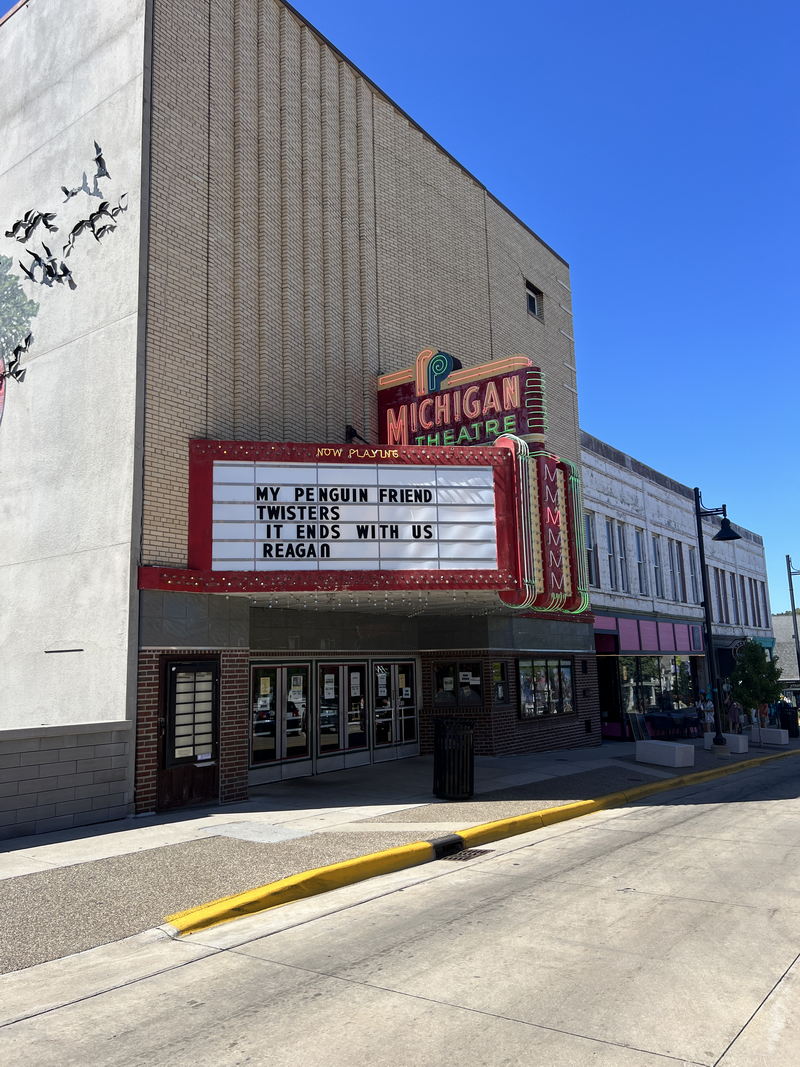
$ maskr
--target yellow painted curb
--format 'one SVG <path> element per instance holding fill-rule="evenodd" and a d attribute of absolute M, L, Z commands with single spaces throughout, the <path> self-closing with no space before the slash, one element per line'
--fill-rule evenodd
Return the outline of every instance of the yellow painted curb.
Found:
<path fill-rule="evenodd" d="M 164 919 L 181 935 L 193 933 L 239 918 L 374 877 L 425 863 L 436 858 L 436 850 L 431 842 L 419 841 L 303 872 L 242 893 L 230 896 L 168 916 Z M 593 799 L 588 799 L 507 818 L 457 831 L 466 848 L 526 833 L 601 810 L 621 806 L 658 793 L 712 780 L 781 759 L 800 755 L 799 749 L 756 758 L 639 786 Z"/>
<path fill-rule="evenodd" d="M 300 873 L 245 892 L 227 897 L 168 916 L 164 919 L 181 934 L 193 933 L 238 918 L 373 877 L 408 868 L 434 859 L 434 848 L 429 842 L 420 841 Z"/>
<path fill-rule="evenodd" d="M 694 784 L 698 784 L 777 760 L 800 755 L 799 749 L 760 757 L 753 759 L 650 783 L 589 800 L 581 801 L 511 817 L 457 831 L 467 847 L 471 847 L 532 831 L 544 826 L 576 818 L 596 811 L 624 805 L 654 794 Z"/>

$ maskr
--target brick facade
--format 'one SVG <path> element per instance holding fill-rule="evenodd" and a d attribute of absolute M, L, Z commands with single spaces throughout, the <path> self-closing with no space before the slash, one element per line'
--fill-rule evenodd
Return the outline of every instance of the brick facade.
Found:
<path fill-rule="evenodd" d="M 422 684 L 423 704 L 420 714 L 421 752 L 431 752 L 433 747 L 434 723 L 435 718 L 455 716 L 473 721 L 475 751 L 477 755 L 502 756 L 554 749 L 592 746 L 601 744 L 601 729 L 598 702 L 596 660 L 593 653 L 569 655 L 554 653 L 531 654 L 569 659 L 573 666 L 575 713 L 568 716 L 552 716 L 534 720 L 522 719 L 519 714 L 520 701 L 517 676 L 517 662 L 520 652 L 477 651 L 464 649 L 456 652 L 422 656 Z M 434 672 L 436 664 L 451 663 L 460 659 L 481 663 L 483 704 L 476 708 L 436 708 L 434 701 Z M 505 664 L 508 690 L 505 701 L 495 703 L 491 698 L 491 665 L 499 661 Z"/>
<path fill-rule="evenodd" d="M 139 657 L 136 755 L 134 800 L 136 814 L 156 811 L 159 807 L 158 780 L 162 742 L 159 736 L 159 721 L 166 711 L 165 665 L 178 659 L 190 660 L 200 658 L 218 659 L 220 664 L 219 747 L 219 783 L 218 798 L 221 803 L 232 803 L 247 798 L 250 714 L 249 705 L 249 651 L 238 649 L 213 652 L 171 648 L 141 650 Z"/>
<path fill-rule="evenodd" d="M 413 365 L 418 350 L 432 344 L 454 354 L 466 367 L 524 353 L 544 370 L 549 411 L 548 447 L 573 463 L 580 458 L 568 266 L 282 0 L 237 0 L 234 4 L 153 4 L 152 109 L 147 250 L 142 565 L 187 566 L 188 443 L 193 438 L 262 441 L 343 442 L 347 423 L 368 441 L 378 442 L 376 377 Z M 163 715 L 163 656 L 210 654 L 217 646 L 238 643 L 222 631 L 211 604 L 202 627 L 191 611 L 181 617 L 176 596 L 165 590 L 142 627 L 149 648 L 140 654 L 136 810 L 152 810 L 158 802 L 158 715 Z M 249 758 L 248 646 L 259 643 L 253 618 L 242 620 L 241 648 L 218 647 L 221 669 L 219 800 L 234 801 L 246 796 Z M 583 721 L 594 721 L 583 696 L 571 725 L 520 722 L 514 709 L 489 709 L 478 718 L 479 751 L 497 753 L 594 742 Z M 544 293 L 542 316 L 529 315 L 526 280 Z M 330 634 L 320 637 L 317 651 L 336 645 L 337 611 L 330 611 Z M 385 646 L 361 642 L 367 656 Z M 431 721 L 421 714 L 424 745 Z"/>
<path fill-rule="evenodd" d="M 145 420 L 143 564 L 186 565 L 187 445 L 189 438 L 342 442 L 346 423 L 355 426 L 368 441 L 377 441 L 376 377 L 411 365 L 420 348 L 436 344 L 470 366 L 522 352 L 543 368 L 547 384 L 551 449 L 575 463 L 579 454 L 568 266 L 351 64 L 280 0 L 242 0 L 234 5 L 154 4 L 153 87 Z M 543 318 L 527 314 L 525 278 L 544 292 Z"/>

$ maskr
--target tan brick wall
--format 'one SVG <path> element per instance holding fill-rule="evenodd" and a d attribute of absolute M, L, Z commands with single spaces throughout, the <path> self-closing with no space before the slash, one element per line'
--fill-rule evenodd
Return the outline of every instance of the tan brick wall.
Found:
<path fill-rule="evenodd" d="M 154 10 L 151 219 L 145 443 L 143 563 L 186 564 L 187 442 L 191 437 L 340 442 L 350 422 L 369 440 L 377 439 L 375 377 L 411 364 L 419 348 L 432 344 L 451 352 L 467 366 L 516 353 L 528 354 L 543 367 L 548 385 L 552 447 L 568 459 L 578 461 L 578 424 L 573 371 L 568 268 L 354 68 L 278 0 L 233 0 L 228 4 L 177 4 L 156 0 Z M 527 314 L 524 286 L 526 278 L 545 293 L 544 323 Z"/>

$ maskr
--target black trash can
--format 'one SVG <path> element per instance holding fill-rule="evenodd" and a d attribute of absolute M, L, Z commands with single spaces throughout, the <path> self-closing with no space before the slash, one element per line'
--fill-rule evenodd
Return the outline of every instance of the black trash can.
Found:
<path fill-rule="evenodd" d="M 452 800 L 461 800 L 470 798 L 474 792 L 474 760 L 473 723 L 468 719 L 439 718 L 434 721 L 434 772 L 433 789 L 434 795 L 441 799 Z"/>
<path fill-rule="evenodd" d="M 800 737 L 800 729 L 798 726 L 798 713 L 796 708 L 786 704 L 781 704 L 779 710 L 780 728 L 787 730 L 790 738 L 796 738 Z"/>

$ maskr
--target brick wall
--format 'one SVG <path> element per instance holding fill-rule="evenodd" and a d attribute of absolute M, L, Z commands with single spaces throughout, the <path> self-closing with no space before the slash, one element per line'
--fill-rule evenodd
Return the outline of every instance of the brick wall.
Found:
<path fill-rule="evenodd" d="M 569 460 L 578 461 L 578 435 L 568 267 L 331 46 L 279 0 L 240 0 L 230 4 L 155 4 L 144 483 L 143 563 L 186 565 L 187 443 L 191 437 L 342 442 L 348 422 L 370 441 L 377 440 L 375 376 L 409 366 L 420 348 L 436 344 L 469 365 L 522 352 L 542 366 L 547 380 L 552 448 Z M 544 319 L 527 314 L 525 278 L 544 292 Z"/>
<path fill-rule="evenodd" d="M 131 811 L 132 785 L 130 778 L 130 746 L 132 742 L 131 724 L 124 722 L 0 731 L 0 840 L 124 818 Z"/>
<path fill-rule="evenodd" d="M 229 803 L 247 798 L 249 750 L 249 652 L 245 650 L 223 650 L 213 654 L 220 659 L 219 773 L 219 801 Z M 158 773 L 160 756 L 159 719 L 165 712 L 164 663 L 177 658 L 192 659 L 208 655 L 207 649 L 200 653 L 191 649 L 146 649 L 139 653 L 135 788 L 135 811 L 141 813 L 156 811 L 158 804 Z"/>
<path fill-rule="evenodd" d="M 596 660 L 593 652 L 572 656 L 550 653 L 573 663 L 575 714 L 568 716 L 554 716 L 533 720 L 524 720 L 519 717 L 519 697 L 517 680 L 516 653 L 463 651 L 441 656 L 422 656 L 422 682 L 423 704 L 420 713 L 420 739 L 422 753 L 432 751 L 435 718 L 455 715 L 473 721 L 475 751 L 477 755 L 501 756 L 556 749 L 599 745 L 601 741 L 600 717 L 598 698 Z M 435 708 L 433 686 L 434 668 L 437 663 L 450 663 L 457 660 L 480 661 L 484 704 L 479 708 Z M 491 664 L 498 661 L 505 662 L 509 702 L 495 705 L 491 700 Z"/>

